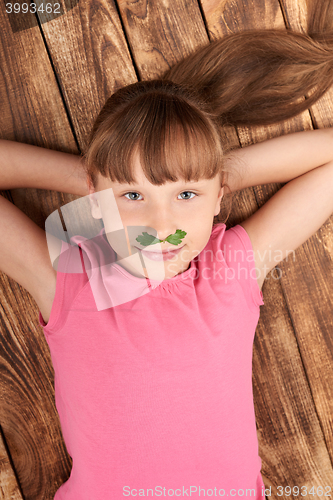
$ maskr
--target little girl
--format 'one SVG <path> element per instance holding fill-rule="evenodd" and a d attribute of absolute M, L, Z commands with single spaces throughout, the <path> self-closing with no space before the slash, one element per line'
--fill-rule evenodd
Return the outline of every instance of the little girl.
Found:
<path fill-rule="evenodd" d="M 61 179 L 65 167 L 56 166 L 25 172 L 26 185 L 90 196 L 92 218 L 103 223 L 97 235 L 90 239 L 80 233 L 65 236 L 55 255 L 56 238 L 49 232 L 47 245 L 44 232 L 1 196 L 1 231 L 0 268 L 32 293 L 40 309 L 39 318 L 49 346 L 55 373 L 55 397 L 65 443 L 73 462 L 70 478 L 58 489 L 54 500 L 115 500 L 135 496 L 265 498 L 258 447 L 252 390 L 252 346 L 263 298 L 261 288 L 268 272 L 280 261 L 315 233 L 333 212 L 333 135 L 330 129 L 296 133 L 230 152 L 222 126 L 267 124 L 291 118 L 316 102 L 333 82 L 332 32 L 324 25 L 331 12 L 326 2 L 312 2 L 317 16 L 309 14 L 308 35 L 274 30 L 233 34 L 203 48 L 171 69 L 162 79 L 135 83 L 117 91 L 106 102 L 94 124 L 80 170 L 66 167 L 71 179 Z M 270 182 L 288 183 L 249 219 L 227 230 L 224 222 L 213 225 L 225 193 Z M 2 153 L 12 160 L 1 165 L 1 190 L 15 187 L 14 173 L 10 170 L 16 150 L 23 154 L 23 144 L 11 149 L 9 141 L 1 141 Z M 300 102 L 300 98 L 312 89 L 311 97 Z M 26 146 L 27 153 L 38 148 Z"/>

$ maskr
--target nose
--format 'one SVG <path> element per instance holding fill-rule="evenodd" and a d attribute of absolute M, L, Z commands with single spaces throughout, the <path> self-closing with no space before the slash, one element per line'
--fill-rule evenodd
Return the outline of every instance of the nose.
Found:
<path fill-rule="evenodd" d="M 157 238 L 163 240 L 169 236 L 169 235 L 174 234 L 179 226 L 177 224 L 169 210 L 159 210 L 157 208 L 149 219 L 148 223 L 149 227 L 152 227 L 157 233 Z M 166 243 L 168 246 L 168 242 L 163 242 Z"/>

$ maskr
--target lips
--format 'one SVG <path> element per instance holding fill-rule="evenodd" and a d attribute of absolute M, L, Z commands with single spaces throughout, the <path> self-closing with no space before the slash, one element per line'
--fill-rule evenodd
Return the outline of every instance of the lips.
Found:
<path fill-rule="evenodd" d="M 168 260 L 172 258 L 180 252 L 180 250 L 186 245 L 184 245 L 180 248 L 175 250 L 169 251 L 170 250 L 159 252 L 155 252 L 139 249 L 138 247 L 134 247 L 141 251 L 143 255 L 144 256 L 151 260 L 156 261 Z"/>

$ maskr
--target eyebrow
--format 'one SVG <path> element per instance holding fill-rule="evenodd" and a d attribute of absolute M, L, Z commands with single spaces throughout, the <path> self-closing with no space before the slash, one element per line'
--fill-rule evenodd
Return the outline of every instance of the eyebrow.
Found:
<path fill-rule="evenodd" d="M 183 184 L 200 185 L 205 183 L 210 179 L 203 179 L 201 180 L 192 182 L 190 181 L 184 181 Z M 130 183 L 127 183 L 119 185 L 123 187 L 119 188 L 121 189 L 123 188 L 126 189 L 126 186 L 134 186 L 132 187 L 138 186 L 142 186 L 138 183 L 134 182 Z"/>

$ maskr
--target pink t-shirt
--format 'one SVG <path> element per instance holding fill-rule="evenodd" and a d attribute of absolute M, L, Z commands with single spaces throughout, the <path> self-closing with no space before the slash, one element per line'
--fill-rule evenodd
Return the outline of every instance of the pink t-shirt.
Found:
<path fill-rule="evenodd" d="M 148 293 L 116 306 L 98 310 L 86 272 L 78 273 L 58 272 L 55 297 L 47 326 L 39 312 L 39 319 L 49 346 L 55 373 L 55 397 L 65 443 L 73 462 L 70 478 L 57 490 L 54 500 L 118 500 L 128 497 L 223 497 L 264 499 L 252 390 L 252 347 L 263 298 L 257 282 L 251 241 L 243 227 L 238 225 L 226 231 L 226 225 L 221 223 L 214 226 L 207 246 L 192 262 L 188 270 L 155 286 L 151 280 Z M 102 287 L 129 285 L 140 287 L 147 278 L 136 278 L 116 263 L 112 268 L 113 278 L 109 279 L 107 265 L 102 271 L 95 266 L 94 275 Z M 73 247 L 84 263 L 96 259 L 98 251 L 92 256 L 92 241 L 81 237 L 71 239 L 84 250 Z M 102 229 L 93 244 L 103 250 L 101 254 L 114 253 Z M 62 258 L 70 259 L 68 250 Z"/>

